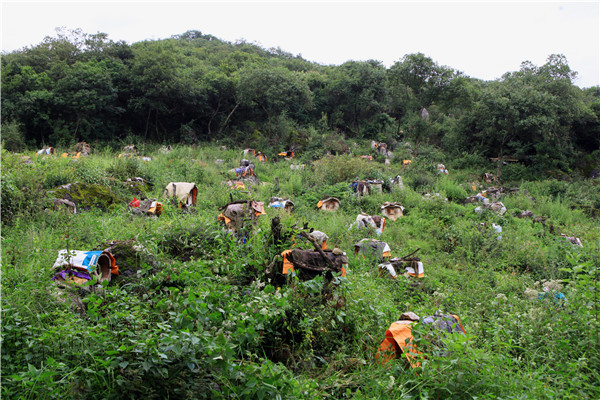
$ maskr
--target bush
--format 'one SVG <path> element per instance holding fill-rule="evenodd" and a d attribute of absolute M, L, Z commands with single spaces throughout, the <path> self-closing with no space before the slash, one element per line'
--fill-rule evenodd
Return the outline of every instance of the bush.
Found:
<path fill-rule="evenodd" d="M 20 152 L 25 150 L 25 142 L 24 135 L 18 123 L 13 121 L 9 122 L 2 123 L 1 132 L 2 130 L 2 145 L 5 150 L 12 152 Z"/>
<path fill-rule="evenodd" d="M 507 165 L 504 165 L 501 170 L 501 176 L 500 178 L 502 182 L 509 182 L 519 184 L 522 182 L 533 178 L 531 173 L 526 166 L 520 163 L 511 163 Z"/>
<path fill-rule="evenodd" d="M 331 185 L 342 182 L 349 184 L 355 179 L 360 178 L 364 175 L 363 171 L 368 170 L 371 166 L 368 161 L 363 160 L 359 158 L 346 155 L 341 156 L 327 157 L 314 163 L 313 172 L 308 178 L 307 183 L 312 186 Z"/>
<path fill-rule="evenodd" d="M 468 197 L 467 191 L 462 187 L 458 185 L 445 176 L 441 176 L 437 181 L 435 185 L 435 191 L 445 195 L 449 200 L 456 202 L 461 202 Z"/>
<path fill-rule="evenodd" d="M 457 158 L 453 158 L 448 164 L 448 167 L 454 169 L 464 169 L 476 171 L 478 173 L 488 167 L 489 163 L 485 157 L 479 154 L 463 152 L 461 157 Z"/>

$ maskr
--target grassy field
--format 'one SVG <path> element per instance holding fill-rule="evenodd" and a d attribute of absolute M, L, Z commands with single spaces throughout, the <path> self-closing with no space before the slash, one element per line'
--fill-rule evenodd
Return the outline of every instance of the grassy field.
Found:
<path fill-rule="evenodd" d="M 152 161 L 118 158 L 108 148 L 76 161 L 55 156 L 32 156 L 32 164 L 23 163 L 21 156 L 2 151 L 2 397 L 8 399 L 129 399 L 230 398 L 234 399 L 377 398 L 489 399 L 600 398 L 599 267 L 600 221 L 591 215 L 600 208 L 600 180 L 506 182 L 521 189 L 520 193 L 501 199 L 508 211 L 503 215 L 488 211 L 475 213 L 476 204 L 463 204 L 462 200 L 485 186 L 479 177 L 495 167 L 453 168 L 452 161 L 422 157 L 407 168 L 395 159 L 390 165 L 349 156 L 326 157 L 311 164 L 310 160 L 255 162 L 260 184 L 251 187 L 251 194 L 228 189 L 222 182 L 235 177 L 230 170 L 240 165 L 241 149 L 223 150 L 216 146 L 197 147 L 175 147 L 168 155 L 151 148 L 145 153 Z M 323 276 L 304 282 L 295 277 L 270 282 L 266 270 L 273 258 L 292 245 L 292 240 L 276 245 L 271 235 L 271 218 L 279 216 L 285 233 L 305 224 L 329 235 L 328 246 L 341 248 L 350 257 L 347 277 L 335 276 L 333 292 L 323 296 Z M 70 286 L 59 291 L 52 279 L 52 266 L 60 249 L 101 250 L 112 240 L 132 240 L 140 251 L 124 260 L 127 272 L 101 288 Z M 374 357 L 388 327 L 406 310 L 427 317 L 438 311 L 459 315 L 468 335 L 446 338 L 442 350 L 431 344 L 433 334 L 420 325 L 414 329 L 416 345 L 423 350 L 420 368 L 410 368 L 400 359 L 381 366 Z M 347 229 L 361 211 L 376 215 L 384 201 L 400 202 L 408 212 L 396 221 L 388 220 L 382 237 L 397 258 L 418 250 L 427 276 L 419 281 L 401 276 L 394 280 L 378 271 L 377 260 L 354 255 L 354 244 L 364 237 L 376 238 L 375 231 Z M 296 205 L 292 214 L 269 208 L 243 242 L 227 236 L 217 216 L 230 199 L 268 201 L 273 196 L 290 197 Z M 135 176 L 144 178 L 151 184 L 141 190 L 145 196 L 162 200 L 166 211 L 157 219 L 132 215 L 126 207 L 136 194 L 122 182 Z M 50 207 L 48 191 L 73 181 L 102 186 L 84 194 L 78 214 Z M 166 185 L 171 182 L 194 182 L 200 187 L 196 207 L 190 212 L 180 210 L 161 195 Z M 348 187 L 354 178 L 385 178 L 384 193 L 357 198 Z M 341 198 L 341 209 L 333 213 L 318 211 L 315 204 L 326 195 Z M 547 218 L 545 225 L 517 216 L 524 209 Z M 398 174 L 403 177 L 405 188 L 391 187 L 387 182 Z M 450 175 L 436 174 L 435 162 L 445 162 Z M 559 234 L 580 237 L 583 247 L 572 245 Z M 501 241 L 490 226 L 493 222 L 503 227 Z M 291 163 L 307 163 L 305 170 L 290 170 Z M 310 249 L 310 243 L 300 241 L 298 246 Z M 423 193 L 441 194 L 425 200 Z M 553 298 L 560 291 L 567 301 Z M 72 301 L 81 298 L 80 308 Z"/>

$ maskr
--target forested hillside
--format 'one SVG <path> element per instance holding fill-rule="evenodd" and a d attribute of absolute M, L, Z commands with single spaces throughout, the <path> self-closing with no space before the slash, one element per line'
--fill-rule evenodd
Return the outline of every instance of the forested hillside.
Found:
<path fill-rule="evenodd" d="M 35 46 L 2 55 L 2 125 L 4 147 L 16 150 L 23 146 L 32 148 L 43 145 L 64 146 L 77 142 L 104 143 L 154 142 L 191 144 L 218 139 L 225 144 L 252 144 L 257 147 L 287 144 L 305 148 L 325 134 L 380 140 L 394 145 L 406 141 L 413 143 L 417 154 L 433 146 L 456 158 L 466 153 L 488 157 L 509 156 L 523 161 L 536 175 L 551 169 L 585 168 L 585 157 L 600 148 L 600 92 L 597 87 L 583 90 L 572 84 L 577 72 L 571 70 L 564 55 L 549 55 L 546 65 L 537 66 L 524 61 L 519 71 L 507 72 L 500 80 L 487 82 L 471 78 L 422 54 L 397 55 L 399 60 L 388 69 L 376 61 L 350 61 L 338 66 L 319 65 L 277 49 L 265 49 L 247 42 L 230 43 L 195 30 L 168 39 L 127 44 L 110 40 L 106 35 L 63 30 Z"/>

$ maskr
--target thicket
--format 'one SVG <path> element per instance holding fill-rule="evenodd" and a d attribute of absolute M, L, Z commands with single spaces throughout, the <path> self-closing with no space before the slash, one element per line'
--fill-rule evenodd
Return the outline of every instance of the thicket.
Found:
<path fill-rule="evenodd" d="M 108 143 L 115 148 L 128 144 L 168 143 L 195 144 L 217 140 L 226 145 L 258 147 L 275 154 L 293 145 L 315 160 L 327 152 L 339 153 L 349 149 L 341 138 L 357 139 L 366 138 L 387 142 L 391 149 L 403 152 L 405 143 L 410 142 L 415 156 L 428 154 L 434 147 L 464 162 L 493 157 L 515 158 L 528 167 L 506 166 L 507 179 L 529 179 L 547 175 L 549 170 L 565 173 L 580 172 L 587 176 L 597 175 L 597 152 L 600 148 L 600 97 L 598 88 L 581 89 L 573 84 L 576 74 L 562 55 L 550 55 L 544 65 L 538 67 L 525 60 L 518 71 L 508 72 L 498 80 L 487 82 L 471 78 L 420 53 L 404 55 L 388 69 L 377 61 L 349 61 L 341 65 L 320 65 L 277 49 L 265 49 L 243 41 L 230 43 L 197 31 L 189 31 L 168 39 L 127 44 L 110 40 L 104 33 L 90 34 L 62 29 L 40 44 L 2 55 L 2 140 L 6 149 L 19 150 L 24 146 L 30 149 L 45 145 L 63 148 L 83 140 L 101 147 Z"/>
<path fill-rule="evenodd" d="M 516 398 L 599 398 L 600 352 L 598 289 L 600 226 L 591 209 L 600 207 L 599 179 L 507 181 L 503 184 L 520 186 L 521 193 L 501 199 L 509 210 L 503 215 L 474 212 L 476 204 L 462 204 L 463 196 L 475 193 L 471 186 L 483 187 L 480 174 L 497 165 L 481 158 L 469 168 L 451 169 L 448 176 L 436 173 L 437 153 L 425 152 L 409 167 L 396 158 L 390 165 L 348 156 L 332 156 L 306 165 L 305 170 L 290 170 L 290 160 L 255 164 L 260 184 L 252 186 L 251 198 L 267 202 L 272 195 L 292 198 L 296 208 L 292 214 L 269 208 L 244 243 L 226 235 L 217 219 L 219 207 L 233 199 L 248 199 L 250 194 L 231 190 L 220 182 L 234 177 L 230 171 L 242 158 L 241 149 L 223 149 L 215 145 L 199 147 L 176 146 L 168 155 L 148 148 L 152 161 L 119 158 L 106 148 L 78 161 L 54 156 L 32 156 L 33 164 L 23 163 L 20 156 L 2 150 L 2 396 L 8 398 L 150 398 Z M 344 250 L 350 258 L 348 277 L 333 276 L 334 287 L 324 295 L 324 277 L 304 282 L 292 277 L 280 283 L 268 280 L 270 261 L 293 242 L 274 243 L 271 233 L 271 218 L 279 217 L 285 233 L 306 225 L 329 234 L 328 246 Z M 118 278 L 102 289 L 68 288 L 65 294 L 80 296 L 84 311 L 59 295 L 50 270 L 60 248 L 96 250 L 109 240 L 133 240 L 144 249 L 140 256 L 126 258 L 135 273 L 125 279 Z M 399 359 L 381 367 L 373 358 L 388 326 L 407 310 L 424 317 L 439 310 L 460 316 L 468 336 L 446 340 L 444 353 L 430 346 L 431 334 L 422 326 L 415 328 L 416 344 L 424 351 L 421 368 L 411 369 Z M 389 243 L 395 257 L 418 249 L 427 275 L 419 284 L 402 276 L 394 280 L 378 272 L 376 260 L 353 255 L 354 243 L 374 232 L 347 229 L 361 211 L 377 214 L 383 201 L 398 201 L 406 207 L 406 216 L 394 222 L 388 221 L 381 239 Z M 119 201 L 101 209 L 94 206 L 75 215 L 50 207 L 47 191 L 72 182 L 104 185 Z M 131 215 L 126 208 L 133 195 L 123 180 L 139 175 L 151 183 L 144 195 L 164 200 L 165 212 L 158 219 Z M 179 210 L 161 195 L 169 181 L 193 181 L 200 186 L 197 205 L 191 213 Z M 384 193 L 358 198 L 349 188 L 352 179 L 377 178 L 388 180 L 401 174 L 405 188 L 388 185 Z M 323 195 L 335 195 L 343 201 L 337 213 L 318 212 L 315 204 Z M 548 218 L 545 225 L 516 217 L 525 209 Z M 570 245 L 559 233 L 580 237 L 585 247 Z M 489 224 L 499 223 L 503 228 L 501 241 Z M 355 148 L 369 152 L 369 144 L 359 140 Z M 553 299 L 558 290 L 566 296 L 565 302 Z"/>

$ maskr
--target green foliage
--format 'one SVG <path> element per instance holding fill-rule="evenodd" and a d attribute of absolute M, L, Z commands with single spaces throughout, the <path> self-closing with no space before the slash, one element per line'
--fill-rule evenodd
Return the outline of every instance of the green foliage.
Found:
<path fill-rule="evenodd" d="M 313 172 L 308 178 L 309 185 L 313 186 L 330 185 L 343 182 L 349 185 L 353 180 L 365 178 L 363 171 L 369 162 L 355 157 L 344 155 L 324 158 L 315 163 L 313 167 Z"/>
<path fill-rule="evenodd" d="M 74 183 L 67 186 L 69 187 L 61 187 L 49 192 L 48 195 L 57 198 L 63 198 L 74 202 L 78 208 L 85 209 L 95 208 L 106 209 L 110 206 L 117 203 L 119 200 L 118 196 L 110 190 L 110 188 L 97 184 Z"/>
<path fill-rule="evenodd" d="M 2 348 L 3 398 L 599 398 L 598 263 L 600 184 L 588 178 L 597 166 L 598 97 L 594 90 L 582 91 L 571 83 L 575 75 L 562 56 L 553 54 L 541 68 L 525 62 L 520 70 L 491 83 L 468 78 L 420 54 L 407 55 L 388 70 L 375 60 L 323 67 L 277 49 L 267 50 L 242 41 L 232 44 L 194 30 L 165 40 L 128 44 L 111 42 L 104 34 L 59 31 L 57 37 L 2 57 Z M 421 352 L 421 367 L 413 371 L 398 358 L 382 366 L 373 359 L 388 326 L 407 310 L 426 317 L 438 310 L 460 315 L 468 336 L 444 338 L 423 326 L 415 326 L 415 343 Z M 426 278 L 418 280 L 400 275 L 394 280 L 378 269 L 379 260 L 352 254 L 357 240 L 376 237 L 373 229 L 348 229 L 360 211 L 379 216 L 383 201 L 400 202 L 406 209 L 403 218 L 388 221 L 380 238 L 390 245 L 394 258 L 414 253 L 425 265 Z M 135 246 L 115 249 L 121 274 L 108 284 L 60 287 L 50 279 L 57 249 L 105 249 L 112 240 L 135 242 Z M 296 233 L 305 226 L 328 234 L 328 247 L 344 250 L 350 259 L 347 277 L 327 274 L 305 281 L 300 273 L 281 275 L 281 251 L 313 246 Z M 502 166 L 501 182 L 521 186 L 521 194 L 501 198 L 509 211 L 502 216 L 461 204 L 483 172 L 496 172 L 488 157 L 513 156 L 523 161 Z M 293 199 L 294 213 L 271 208 L 236 237 L 226 233 L 217 219 L 219 208 L 234 199 L 268 201 L 273 195 Z M 34 155 L 29 164 L 11 151 L 25 151 L 25 145 L 69 145 L 84 139 L 93 144 L 94 155 L 76 160 Z M 270 162 L 255 164 L 260 183 L 233 191 L 221 183 L 234 178 L 244 145 L 267 153 Z M 126 212 L 132 194 L 123 181 L 139 176 L 151 183 L 140 194 L 163 201 L 165 211 L 159 218 L 135 216 Z M 200 187 L 196 207 L 184 212 L 163 198 L 163 188 L 170 182 L 193 181 Z M 349 186 L 356 179 L 383 179 L 385 193 L 355 197 Z M 49 195 L 76 200 L 80 212 L 73 215 L 49 206 Z M 395 154 L 390 166 L 368 146 L 371 139 L 384 140 Z M 332 213 L 316 210 L 317 201 L 329 195 L 341 198 L 341 209 Z M 150 160 L 118 157 L 114 149 L 134 143 Z M 291 170 L 289 162 L 274 155 L 294 144 L 301 170 Z M 272 218 L 279 217 L 284 237 L 277 243 L 270 229 Z M 517 217 L 523 209 L 548 218 L 544 224 Z M 585 247 L 574 247 L 559 234 L 580 237 Z M 406 188 L 389 187 L 389 179 L 401 174 Z M 439 175 L 436 163 L 446 163 L 451 175 Z M 170 152 L 157 152 L 161 143 L 173 145 Z M 372 162 L 356 157 L 361 154 L 375 155 Z M 491 226 L 502 225 L 502 239 Z M 71 183 L 71 190 L 55 188 Z M 206 146 L 199 142 L 220 139 Z"/>
<path fill-rule="evenodd" d="M 450 200 L 456 202 L 461 202 L 468 197 L 467 191 L 462 187 L 453 182 L 448 178 L 444 176 L 437 179 L 435 186 L 435 191 L 440 193 L 446 196 Z"/>
<path fill-rule="evenodd" d="M 79 141 L 102 142 L 191 144 L 218 139 L 228 144 L 276 148 L 275 153 L 290 145 L 306 151 L 306 160 L 315 160 L 330 150 L 337 154 L 349 149 L 341 144 L 346 137 L 375 139 L 386 142 L 394 151 L 400 141 L 411 140 L 413 157 L 433 156 L 432 149 L 439 148 L 458 159 L 456 166 L 447 159 L 448 166 L 463 168 L 463 164 L 480 167 L 480 159 L 464 158 L 464 154 L 477 154 L 483 157 L 511 156 L 524 160 L 527 172 L 521 166 L 507 172 L 509 182 L 547 174 L 548 170 L 568 171 L 578 167 L 587 177 L 593 167 L 582 165 L 582 157 L 598 150 L 597 134 L 600 124 L 598 100 L 593 91 L 584 92 L 572 83 L 577 72 L 571 70 L 564 55 L 550 55 L 546 63 L 539 67 L 525 61 L 519 71 L 505 74 L 500 80 L 485 82 L 470 78 L 421 54 L 408 54 L 388 69 L 377 61 L 350 61 L 338 66 L 321 66 L 279 50 L 266 50 L 246 42 L 228 43 L 209 35 L 190 36 L 186 33 L 168 39 L 127 44 L 109 40 L 106 35 L 61 30 L 36 46 L 6 54 L 2 59 L 3 142 L 6 148 L 18 150 L 25 145 L 67 146 Z"/>
<path fill-rule="evenodd" d="M 244 232 L 244 241 L 227 235 L 217 221 L 218 207 L 228 202 L 231 191 L 220 182 L 239 161 L 239 151 L 180 147 L 167 154 L 151 154 L 152 162 L 118 158 L 108 150 L 76 162 L 56 157 L 36 157 L 33 164 L 21 164 L 19 156 L 3 152 L 2 207 L 3 222 L 2 393 L 4 397 L 75 398 L 120 398 L 124 392 L 133 398 L 191 397 L 196 398 L 350 398 L 429 397 L 457 398 L 542 397 L 550 393 L 555 397 L 598 397 L 597 314 L 597 257 L 592 244 L 599 241 L 597 223 L 572 206 L 598 204 L 597 187 L 582 182 L 542 181 L 523 183 L 524 193 L 502 199 L 509 210 L 504 216 L 473 213 L 474 205 L 458 205 L 467 193 L 458 179 L 470 173 L 454 169 L 449 176 L 437 174 L 434 159 L 422 157 L 400 171 L 406 182 L 428 181 L 417 187 L 442 194 L 427 200 L 409 187 L 363 197 L 354 196 L 348 185 L 354 178 L 387 179 L 399 173 L 395 165 L 388 167 L 348 156 L 328 157 L 302 171 L 291 171 L 287 162 L 257 164 L 257 172 L 265 185 L 252 185 L 252 198 L 264 201 L 275 195 L 292 198 L 296 206 L 293 214 L 271 208 Z M 380 367 L 373 358 L 388 325 L 407 309 L 426 317 L 439 308 L 459 315 L 469 336 L 445 339 L 442 351 L 429 340 L 438 333 L 415 328 L 415 341 L 422 353 L 421 367 L 413 372 L 400 359 Z M 56 252 L 60 248 L 102 249 L 108 241 L 134 239 L 141 252 L 123 245 L 114 250 L 122 274 L 103 289 L 58 288 L 49 279 Z M 388 220 L 381 239 L 389 243 L 396 258 L 416 251 L 425 266 L 426 278 L 417 283 L 401 275 L 395 280 L 378 271 L 379 260 L 353 255 L 353 244 L 365 237 L 376 237 L 372 230 L 347 229 L 361 211 L 377 216 L 384 201 L 398 201 L 406 207 L 405 216 L 396 221 Z M 322 276 L 303 281 L 294 276 L 271 280 L 268 267 L 280 272 L 280 252 L 293 247 L 312 248 L 293 232 L 304 224 L 329 234 L 328 247 L 343 249 L 350 257 L 348 277 Z M 164 185 L 171 180 L 194 179 L 201 187 L 195 211 L 184 213 L 165 201 L 165 212 L 158 218 L 135 217 L 125 212 L 123 179 L 138 175 L 156 184 L 146 189 L 149 195 L 160 199 Z M 96 181 L 103 182 L 102 197 L 110 192 L 114 205 L 72 215 L 57 211 L 42 212 L 45 188 L 77 179 L 86 190 L 80 197 L 92 200 Z M 543 282 L 561 282 L 567 303 L 555 303 L 552 297 L 537 299 Z M 315 210 L 316 202 L 325 195 L 341 198 L 342 208 L 333 214 Z M 579 235 L 586 246 L 579 250 L 548 229 L 550 220 L 562 232 Z M 524 208 L 549 217 L 546 227 L 514 216 Z M 280 217 L 284 240 L 274 243 L 270 219 Z M 503 226 L 502 240 L 491 227 L 492 221 Z M 248 193 L 236 193 L 234 198 L 247 199 Z M 224 164 L 212 163 L 218 156 Z"/>
<path fill-rule="evenodd" d="M 25 141 L 23 133 L 18 123 L 13 121 L 4 123 L 3 121 L 1 131 L 2 129 L 2 146 L 5 150 L 13 152 L 19 152 L 24 150 L 24 143 Z"/>

